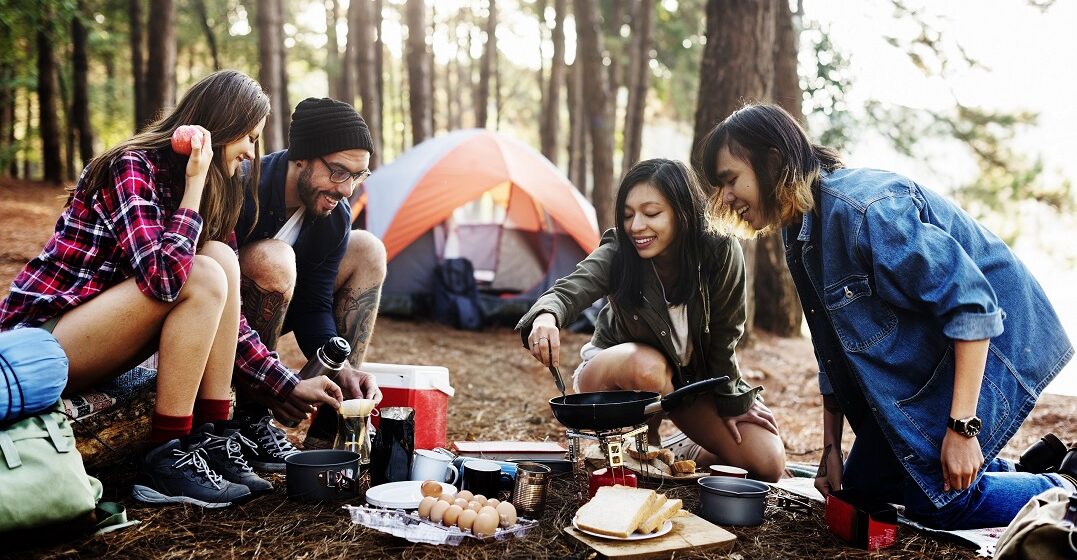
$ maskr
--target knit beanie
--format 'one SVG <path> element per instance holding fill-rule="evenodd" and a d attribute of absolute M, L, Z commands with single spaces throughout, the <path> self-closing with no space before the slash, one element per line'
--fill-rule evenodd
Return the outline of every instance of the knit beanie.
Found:
<path fill-rule="evenodd" d="M 307 160 L 333 153 L 353 149 L 363 149 L 373 154 L 373 144 L 370 132 L 363 118 L 350 104 L 327 98 L 308 98 L 299 103 L 292 115 L 289 130 L 289 140 L 288 157 L 289 161 Z"/>

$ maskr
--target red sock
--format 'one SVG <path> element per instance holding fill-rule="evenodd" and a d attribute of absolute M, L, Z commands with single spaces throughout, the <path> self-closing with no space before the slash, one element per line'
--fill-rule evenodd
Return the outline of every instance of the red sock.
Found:
<path fill-rule="evenodd" d="M 231 399 L 220 400 L 200 398 L 195 400 L 194 409 L 194 423 L 199 426 L 208 422 L 214 422 L 228 419 L 231 405 Z"/>
<path fill-rule="evenodd" d="M 151 424 L 151 434 L 150 439 L 152 443 L 157 444 L 163 443 L 190 434 L 192 427 L 193 416 L 171 416 L 154 412 Z"/>

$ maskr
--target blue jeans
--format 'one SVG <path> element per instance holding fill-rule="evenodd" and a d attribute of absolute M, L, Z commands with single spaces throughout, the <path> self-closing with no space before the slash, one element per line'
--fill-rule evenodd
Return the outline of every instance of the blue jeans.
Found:
<path fill-rule="evenodd" d="M 858 427 L 856 439 L 845 463 L 842 484 L 843 488 L 869 499 L 904 505 L 906 517 L 929 527 L 948 530 L 1007 526 L 1018 512 L 1031 498 L 1052 487 L 1067 487 L 1057 474 L 1035 474 L 1015 471 L 1013 462 L 998 458 L 989 463 L 986 470 L 972 485 L 944 507 L 938 509 L 907 475 L 890 448 L 873 417 L 869 414 Z"/>

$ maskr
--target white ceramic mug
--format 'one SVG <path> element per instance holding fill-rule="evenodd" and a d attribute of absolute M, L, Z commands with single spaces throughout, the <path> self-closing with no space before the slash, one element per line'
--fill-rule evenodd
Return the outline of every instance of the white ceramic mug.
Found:
<path fill-rule="evenodd" d="M 452 464 L 453 456 L 442 453 L 423 449 L 415 450 L 415 454 L 410 475 L 411 480 L 420 481 L 431 480 L 455 484 L 459 476 L 459 470 Z"/>

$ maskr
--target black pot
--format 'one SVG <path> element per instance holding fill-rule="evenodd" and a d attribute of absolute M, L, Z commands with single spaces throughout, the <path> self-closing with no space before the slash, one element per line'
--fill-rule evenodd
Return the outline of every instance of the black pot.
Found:
<path fill-rule="evenodd" d="M 297 453 L 286 458 L 286 478 L 288 497 L 297 501 L 310 502 L 317 502 L 329 500 L 341 500 L 357 498 L 359 493 L 360 455 L 351 451 L 337 450 L 314 450 Z"/>

